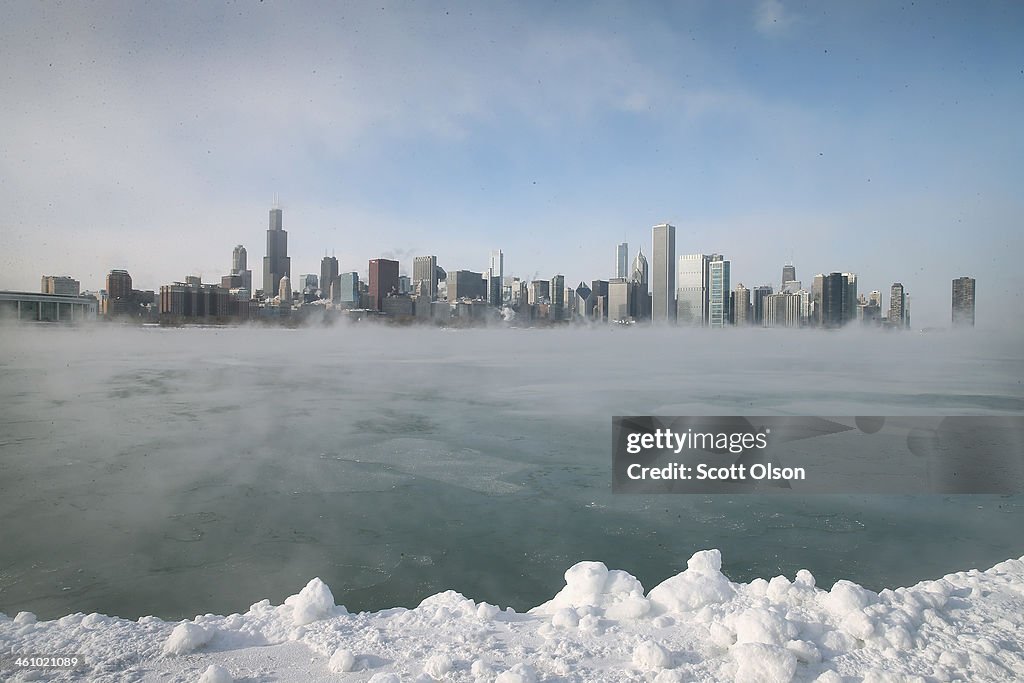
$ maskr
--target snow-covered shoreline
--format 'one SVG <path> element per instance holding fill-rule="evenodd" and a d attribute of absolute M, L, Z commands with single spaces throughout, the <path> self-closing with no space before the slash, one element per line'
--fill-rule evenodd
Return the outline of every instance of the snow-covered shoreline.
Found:
<path fill-rule="evenodd" d="M 335 604 L 331 590 L 317 578 L 279 607 L 260 600 L 244 614 L 201 616 L 174 624 L 150 616 L 134 621 L 93 614 L 77 614 L 42 623 L 25 611 L 13 618 L 0 614 L 0 652 L 42 655 L 75 654 L 84 656 L 87 666 L 80 670 L 5 669 L 10 680 L 169 681 L 311 681 L 315 680 L 390 681 L 691 681 L 942 681 L 1016 680 L 1024 677 L 1024 558 L 1004 561 L 985 571 L 963 571 L 908 587 L 875 593 L 842 579 L 827 591 L 817 587 L 810 572 L 737 585 L 722 574 L 720 552 L 711 549 L 693 554 L 686 570 L 646 592 L 635 577 L 597 562 L 581 562 L 566 571 L 566 585 L 551 600 L 523 614 L 473 601 L 451 590 L 427 598 L 416 608 L 354 614 Z"/>

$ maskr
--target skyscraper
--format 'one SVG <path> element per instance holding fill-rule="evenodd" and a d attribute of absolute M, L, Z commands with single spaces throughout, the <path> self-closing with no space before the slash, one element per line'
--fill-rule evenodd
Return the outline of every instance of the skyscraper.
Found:
<path fill-rule="evenodd" d="M 610 322 L 624 322 L 630 320 L 631 296 L 631 281 L 625 278 L 614 278 L 609 280 L 608 291 L 608 318 Z"/>
<path fill-rule="evenodd" d="M 293 296 L 290 279 L 287 275 L 282 275 L 279 281 L 279 289 L 278 294 L 280 307 L 285 308 L 290 308 Z"/>
<path fill-rule="evenodd" d="M 648 320 L 651 316 L 651 300 L 648 281 L 648 263 L 640 248 L 632 263 L 631 290 L 632 299 L 631 308 L 631 314 L 635 320 Z"/>
<path fill-rule="evenodd" d="M 549 280 L 549 295 L 551 304 L 550 315 L 551 319 L 556 320 L 560 320 L 564 318 L 565 306 L 565 280 L 564 275 L 556 274 Z"/>
<path fill-rule="evenodd" d="M 898 282 L 891 286 L 889 315 L 888 317 L 889 325 L 893 327 L 904 328 L 907 326 L 906 306 L 906 294 L 903 285 Z"/>
<path fill-rule="evenodd" d="M 708 317 L 708 267 L 709 257 L 703 254 L 685 254 L 678 257 L 677 288 L 677 322 L 682 325 L 695 326 L 707 325 Z"/>
<path fill-rule="evenodd" d="M 674 322 L 676 317 L 675 254 L 675 227 L 667 223 L 654 226 L 652 230 L 653 247 L 652 252 L 653 263 L 652 284 L 652 317 L 655 322 Z"/>
<path fill-rule="evenodd" d="M 485 273 L 486 285 L 486 297 L 489 304 L 493 306 L 500 307 L 502 303 L 503 295 L 503 281 L 504 277 L 503 258 L 503 252 L 500 250 L 491 251 L 489 266 L 487 273 Z"/>
<path fill-rule="evenodd" d="M 239 244 L 234 247 L 232 258 L 232 274 L 236 274 L 239 273 L 247 268 L 247 253 L 245 247 Z"/>
<path fill-rule="evenodd" d="M 959 327 L 973 327 L 975 323 L 975 297 L 976 279 L 966 276 L 952 280 L 952 325 Z"/>
<path fill-rule="evenodd" d="M 822 326 L 832 328 L 840 327 L 845 323 L 844 312 L 844 302 L 847 296 L 848 287 L 847 278 L 843 273 L 835 272 L 823 276 L 821 302 L 822 315 L 820 321 Z"/>
<path fill-rule="evenodd" d="M 326 256 L 322 258 L 321 271 L 319 283 L 320 295 L 322 299 L 328 299 L 333 302 L 338 302 L 340 293 L 338 280 L 339 272 L 339 263 L 336 257 L 332 256 Z"/>
<path fill-rule="evenodd" d="M 428 302 L 437 299 L 438 289 L 437 257 L 432 255 L 415 257 L 413 267 L 413 290 L 418 296 Z"/>
<path fill-rule="evenodd" d="M 734 303 L 735 326 L 748 326 L 751 322 L 751 305 L 750 290 L 741 283 L 735 288 Z"/>
<path fill-rule="evenodd" d="M 634 259 L 632 265 L 632 271 L 631 278 L 634 283 L 643 285 L 645 292 L 648 291 L 649 281 L 649 269 L 647 259 L 642 253 L 642 247 Z"/>
<path fill-rule="evenodd" d="M 239 278 L 237 281 L 240 287 L 248 291 L 251 296 L 252 292 L 252 273 L 247 266 L 247 251 L 243 245 L 235 245 L 232 255 L 232 263 L 231 276 Z"/>
<path fill-rule="evenodd" d="M 773 293 L 773 287 L 770 285 L 761 285 L 751 290 L 751 302 L 752 324 L 756 326 L 764 326 L 767 318 L 767 300 Z"/>
<path fill-rule="evenodd" d="M 628 243 L 624 242 L 617 245 L 616 256 L 616 273 L 615 277 L 624 279 L 630 277 L 628 270 L 629 263 L 628 260 Z"/>
<path fill-rule="evenodd" d="M 842 303 L 842 316 L 844 324 L 851 321 L 855 320 L 857 316 L 857 303 L 858 299 L 857 284 L 857 278 L 856 274 L 850 273 L 842 273 L 846 283 Z"/>
<path fill-rule="evenodd" d="M 796 273 L 795 266 L 789 263 L 784 265 L 782 272 L 782 290 L 786 290 L 786 283 L 791 282 L 796 280 Z"/>
<path fill-rule="evenodd" d="M 708 325 L 713 328 L 722 328 L 727 324 L 729 309 L 730 275 L 731 263 L 718 254 L 714 254 L 710 258 L 708 264 Z"/>
<path fill-rule="evenodd" d="M 605 280 L 593 280 L 591 284 L 591 299 L 593 304 L 592 313 L 594 321 L 607 320 L 608 314 L 609 281 Z"/>
<path fill-rule="evenodd" d="M 264 265 L 263 286 L 264 296 L 271 297 L 278 293 L 281 278 L 285 276 L 290 277 L 290 259 L 287 254 L 287 232 L 282 229 L 282 210 L 274 207 L 270 212 L 269 228 L 267 232 L 267 255 L 264 259 Z"/>
<path fill-rule="evenodd" d="M 399 287 L 399 263 L 393 260 L 385 259 L 371 259 L 369 263 L 368 284 L 368 294 L 375 311 L 383 311 L 383 299 L 390 294 L 397 294 Z"/>

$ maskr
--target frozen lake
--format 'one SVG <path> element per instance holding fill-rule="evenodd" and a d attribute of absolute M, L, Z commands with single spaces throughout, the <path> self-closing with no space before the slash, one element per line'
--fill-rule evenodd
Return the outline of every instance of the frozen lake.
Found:
<path fill-rule="evenodd" d="M 461 330 L 359 327 L 320 329 L 134 329 L 99 326 L 92 328 L 0 327 L 0 613 L 30 610 L 46 619 L 73 612 L 176 618 L 243 611 L 259 596 L 278 602 L 313 576 L 320 576 L 351 611 L 414 604 L 449 587 L 477 600 L 526 609 L 547 600 L 563 584 L 562 572 L 586 558 L 629 571 L 650 587 L 682 570 L 693 551 L 722 548 L 726 574 L 736 582 L 809 568 L 825 588 L 840 576 L 873 588 L 903 585 L 1024 554 L 1024 496 L 941 496 L 613 495 L 610 490 L 612 415 L 980 415 L 1024 413 L 1024 338 L 971 335 L 612 329 L 582 330 Z"/>

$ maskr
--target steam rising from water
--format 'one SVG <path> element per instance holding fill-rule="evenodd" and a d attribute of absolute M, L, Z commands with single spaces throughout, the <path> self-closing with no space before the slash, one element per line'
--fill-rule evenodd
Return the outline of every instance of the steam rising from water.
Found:
<path fill-rule="evenodd" d="M 130 329 L 99 326 L 91 328 L 0 327 L 0 514 L 6 522 L 0 552 L 0 613 L 30 609 L 44 616 L 97 611 L 131 617 L 152 613 L 165 617 L 244 610 L 253 594 L 279 599 L 298 582 L 320 575 L 353 610 L 407 605 L 449 587 L 480 600 L 526 608 L 550 596 L 564 569 L 580 559 L 598 559 L 629 571 L 650 586 L 679 571 L 694 549 L 722 547 L 736 581 L 809 567 L 824 585 L 840 575 L 873 586 L 894 585 L 1023 554 L 1019 534 L 1024 497 L 929 497 L 613 496 L 610 492 L 611 415 L 880 415 L 1019 414 L 1024 412 L 1024 339 L 964 335 L 614 329 L 574 330 L 433 330 L 358 326 L 327 329 Z"/>

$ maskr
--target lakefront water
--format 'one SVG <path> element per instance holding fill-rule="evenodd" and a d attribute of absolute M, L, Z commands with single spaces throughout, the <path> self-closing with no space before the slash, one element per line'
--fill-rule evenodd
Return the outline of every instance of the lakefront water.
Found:
<path fill-rule="evenodd" d="M 612 495 L 610 488 L 612 415 L 1019 415 L 1024 413 L 1024 337 L 1011 335 L 749 330 L 699 331 L 607 328 L 562 330 L 442 330 L 361 326 L 295 330 L 243 328 L 141 329 L 99 325 L 84 328 L 2 327 L 0 336 L 0 612 L 34 611 L 43 619 L 78 611 L 175 619 L 206 612 L 237 613 L 264 596 L 276 603 L 314 576 L 320 576 L 351 611 L 409 605 L 449 587 L 475 599 L 525 610 L 548 599 L 562 586 L 562 572 L 580 559 L 594 559 L 636 575 L 648 588 L 683 569 L 694 550 L 722 548 L 727 576 L 738 581 L 810 569 L 824 588 L 841 576 L 877 590 L 1024 555 L 1024 496 L 790 495 Z"/>

